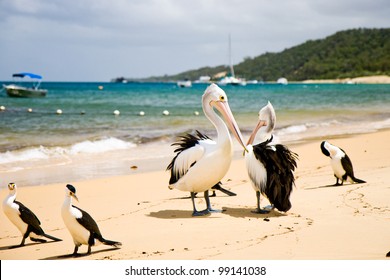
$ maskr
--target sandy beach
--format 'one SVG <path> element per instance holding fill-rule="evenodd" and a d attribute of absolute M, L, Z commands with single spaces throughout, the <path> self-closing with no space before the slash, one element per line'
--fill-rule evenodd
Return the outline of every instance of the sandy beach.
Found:
<path fill-rule="evenodd" d="M 214 208 L 225 211 L 204 217 L 191 217 L 192 208 L 188 193 L 167 189 L 169 173 L 164 170 L 142 172 L 142 167 L 130 175 L 38 186 L 19 186 L 17 199 L 34 211 L 41 221 L 43 229 L 49 234 L 61 238 L 63 242 L 51 242 L 44 244 L 37 244 L 28 240 L 25 247 L 12 249 L 8 248 L 21 242 L 21 234 L 1 210 L 0 217 L 0 260 L 34 259 L 72 259 L 67 255 L 73 252 L 73 241 L 61 218 L 61 206 L 64 200 L 65 184 L 70 183 L 76 187 L 80 202 L 75 204 L 90 213 L 97 222 L 104 237 L 124 243 L 119 250 L 102 245 L 92 248 L 92 254 L 77 259 L 146 260 L 214 260 L 254 260 L 258 259 L 271 260 L 384 260 L 390 248 L 390 151 L 389 147 L 390 129 L 379 132 L 327 139 L 333 144 L 342 147 L 349 155 L 354 165 L 355 176 L 368 182 L 363 184 L 346 184 L 334 188 L 335 179 L 328 159 L 320 152 L 320 142 L 325 139 L 310 140 L 303 143 L 287 145 L 300 156 L 296 173 L 296 186 L 291 197 L 292 209 L 286 213 L 275 211 L 265 215 L 252 214 L 251 210 L 255 207 L 255 193 L 249 182 L 243 158 L 237 154 L 223 181 L 224 187 L 238 194 L 232 198 L 220 193 L 210 199 Z M 0 196 L 2 200 L 8 195 L 7 182 L 2 182 Z M 206 206 L 201 195 L 197 200 L 199 210 Z M 85 253 L 88 247 L 82 246 L 78 252 Z M 262 205 L 267 205 L 268 201 L 262 199 Z"/>
<path fill-rule="evenodd" d="M 304 83 L 324 83 L 339 84 L 337 83 L 346 84 L 350 83 L 353 84 L 389 84 L 390 82 L 390 76 L 384 75 L 377 75 L 375 76 L 366 76 L 350 78 L 337 79 L 307 80 L 301 82 Z"/>

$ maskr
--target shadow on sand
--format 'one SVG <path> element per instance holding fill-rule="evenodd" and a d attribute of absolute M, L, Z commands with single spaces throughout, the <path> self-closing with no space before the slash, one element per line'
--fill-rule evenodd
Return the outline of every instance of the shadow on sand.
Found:
<path fill-rule="evenodd" d="M 61 255 L 49 257 L 41 259 L 42 260 L 56 260 L 72 258 L 72 259 L 77 258 L 86 257 L 84 256 L 89 256 L 100 253 L 105 252 L 113 251 L 121 249 L 119 248 L 113 247 L 115 248 L 108 248 L 95 251 L 92 251 L 91 254 L 83 253 L 85 254 L 78 254 L 75 256 L 72 254 Z"/>
<path fill-rule="evenodd" d="M 249 208 L 235 208 L 223 207 L 224 212 L 223 213 L 223 214 L 228 215 L 235 218 L 256 218 L 261 219 L 270 218 L 274 218 L 286 216 L 288 215 L 286 214 L 273 209 L 269 213 L 265 214 L 260 214 L 251 212 L 255 209 Z"/>
<path fill-rule="evenodd" d="M 155 218 L 164 219 L 178 219 L 197 218 L 202 218 L 206 217 L 211 218 L 218 218 L 211 213 L 203 216 L 199 216 L 193 217 L 192 215 L 192 211 L 186 210 L 159 210 L 161 211 L 154 212 L 150 212 L 147 216 Z"/>
<path fill-rule="evenodd" d="M 306 188 L 303 189 L 306 190 L 312 190 L 324 188 L 330 188 L 335 187 L 333 188 L 341 187 L 341 185 L 337 185 L 334 184 L 330 185 L 326 185 L 314 187 Z"/>
<path fill-rule="evenodd" d="M 7 250 L 15 249 L 20 248 L 31 246 L 47 244 L 52 243 L 59 242 L 61 241 L 49 241 L 45 242 L 40 242 L 28 243 L 23 246 L 17 245 L 6 246 L 0 247 L 0 251 Z"/>

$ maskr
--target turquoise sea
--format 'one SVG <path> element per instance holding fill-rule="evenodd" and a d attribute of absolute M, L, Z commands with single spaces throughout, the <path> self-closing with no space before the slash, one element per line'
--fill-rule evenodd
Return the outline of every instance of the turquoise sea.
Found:
<path fill-rule="evenodd" d="M 4 91 L 0 92 L 0 106 L 4 106 L 6 110 L 0 112 L 0 187 L 5 187 L 9 180 L 18 181 L 26 185 L 44 184 L 54 182 L 64 182 L 64 177 L 70 180 L 79 180 L 99 176 L 129 174 L 131 165 L 142 166 L 141 161 L 172 157 L 173 151 L 170 145 L 178 135 L 198 129 L 212 137 L 216 135 L 214 129 L 202 113 L 201 98 L 207 84 L 195 84 L 190 88 L 179 88 L 175 83 L 100 83 L 46 82 L 41 87 L 49 90 L 46 98 L 25 99 L 8 97 Z M 276 110 L 277 118 L 276 134 L 283 143 L 290 143 L 312 138 L 329 138 L 337 135 L 369 132 L 390 127 L 390 85 L 342 84 L 249 84 L 245 86 L 222 86 L 228 96 L 230 107 L 246 139 L 256 123 L 259 109 L 270 101 Z M 57 169 L 47 175 L 48 167 Z M 63 110 L 61 115 L 55 114 L 58 109 Z M 114 110 L 119 110 L 120 115 L 113 115 Z M 165 109 L 169 112 L 168 116 L 162 114 Z M 161 165 L 165 167 L 165 161 L 160 159 Z M 144 167 L 151 169 L 152 164 L 148 164 Z"/>

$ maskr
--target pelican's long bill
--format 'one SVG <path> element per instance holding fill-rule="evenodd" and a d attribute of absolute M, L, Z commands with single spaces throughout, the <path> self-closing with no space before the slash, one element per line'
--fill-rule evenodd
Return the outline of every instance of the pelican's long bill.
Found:
<path fill-rule="evenodd" d="M 217 109 L 222 115 L 224 118 L 226 123 L 233 134 L 236 138 L 239 143 L 244 149 L 247 153 L 246 145 L 244 143 L 242 135 L 229 106 L 227 102 L 222 100 L 220 101 L 215 101 L 211 102 L 211 105 Z"/>
<path fill-rule="evenodd" d="M 259 120 L 251 135 L 250 136 L 249 141 L 248 139 L 247 145 L 251 145 L 253 142 L 258 131 L 262 126 L 266 126 L 267 125 L 266 121 L 262 120 Z"/>

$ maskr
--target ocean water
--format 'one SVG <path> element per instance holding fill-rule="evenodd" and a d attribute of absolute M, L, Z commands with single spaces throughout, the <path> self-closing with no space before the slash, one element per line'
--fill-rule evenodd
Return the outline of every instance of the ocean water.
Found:
<path fill-rule="evenodd" d="M 17 181 L 26 185 L 30 185 L 86 179 L 104 176 L 126 174 L 136 171 L 129 166 L 140 165 L 147 160 L 160 162 L 160 165 L 145 164 L 145 168 L 165 168 L 167 161 L 173 154 L 173 149 L 170 145 L 179 135 L 196 129 L 206 133 L 211 137 L 215 136 L 215 130 L 203 114 L 201 103 L 201 96 L 208 85 L 195 83 L 191 88 L 179 88 L 173 83 L 64 83 L 48 82 L 41 85 L 49 91 L 46 98 L 24 99 L 7 97 L 4 91 L 0 92 L 0 106 L 5 106 L 5 110 L 0 112 L 0 187 L 5 187 L 8 181 Z M 231 109 L 246 139 L 256 123 L 258 111 L 269 101 L 273 104 L 277 115 L 276 135 L 286 144 L 313 138 L 329 138 L 337 135 L 370 132 L 390 127 L 390 85 L 308 84 L 259 84 L 242 87 L 226 86 L 221 88 L 227 93 Z M 63 110 L 61 115 L 55 114 L 58 109 Z M 113 115 L 115 110 L 119 111 L 120 115 Z M 168 116 L 163 115 L 164 110 L 169 112 Z M 142 110 L 144 115 L 140 116 Z"/>

